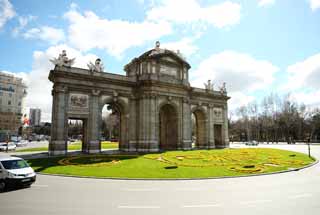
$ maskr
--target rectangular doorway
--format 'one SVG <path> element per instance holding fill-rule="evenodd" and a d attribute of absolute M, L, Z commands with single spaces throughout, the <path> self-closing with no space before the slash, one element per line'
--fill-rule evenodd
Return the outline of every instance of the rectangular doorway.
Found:
<path fill-rule="evenodd" d="M 86 130 L 87 124 L 87 120 L 83 119 L 79 119 L 69 118 L 68 121 L 68 127 L 67 146 L 68 152 L 75 151 L 80 151 L 84 152 L 84 153 L 88 151 L 87 128 Z"/>
<path fill-rule="evenodd" d="M 218 148 L 223 147 L 222 134 L 222 125 L 220 124 L 215 124 L 214 127 L 214 136 L 216 148 Z"/>

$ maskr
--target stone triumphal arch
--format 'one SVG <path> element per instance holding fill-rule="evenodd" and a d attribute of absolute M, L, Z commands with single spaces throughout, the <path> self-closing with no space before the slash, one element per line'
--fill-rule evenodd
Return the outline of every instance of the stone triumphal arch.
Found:
<path fill-rule="evenodd" d="M 97 153 L 101 151 L 100 138 L 102 119 L 101 112 L 104 105 L 108 104 L 116 108 L 120 116 L 120 132 L 119 147 L 120 151 L 141 152 L 152 152 L 164 150 L 179 149 L 188 150 L 192 148 L 193 142 L 196 148 L 208 149 L 229 147 L 227 115 L 227 102 L 229 98 L 224 85 L 218 90 L 214 90 L 212 82 L 205 83 L 205 89 L 191 87 L 189 83 L 189 63 L 182 57 L 180 53 L 160 48 L 158 41 L 156 47 L 135 58 L 124 67 L 126 75 L 120 75 L 103 72 L 103 66 L 100 59 L 93 63 L 88 64 L 89 69 L 83 69 L 72 67 L 73 59 L 68 59 L 65 51 L 52 61 L 55 65 L 54 69 L 50 71 L 49 79 L 53 84 L 52 124 L 51 139 L 49 146 L 49 154 L 54 155 L 67 153 L 68 119 L 78 119 L 83 121 L 83 140 L 82 151 L 88 153 Z M 196 138 L 192 138 L 192 114 L 194 116 L 196 128 Z"/>

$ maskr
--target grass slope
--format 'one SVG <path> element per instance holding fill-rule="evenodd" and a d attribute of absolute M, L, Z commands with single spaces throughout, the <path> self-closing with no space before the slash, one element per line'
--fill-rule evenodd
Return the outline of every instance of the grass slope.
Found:
<path fill-rule="evenodd" d="M 247 175 L 261 173 L 267 173 L 305 166 L 313 162 L 307 155 L 301 153 L 275 149 L 264 149 L 257 148 L 253 149 L 234 149 L 212 150 L 182 151 L 171 151 L 157 154 L 135 155 L 86 155 L 71 157 L 57 157 L 45 159 L 34 159 L 27 161 L 36 171 L 46 173 L 84 176 L 107 177 L 142 178 L 189 178 L 210 177 L 233 176 Z"/>

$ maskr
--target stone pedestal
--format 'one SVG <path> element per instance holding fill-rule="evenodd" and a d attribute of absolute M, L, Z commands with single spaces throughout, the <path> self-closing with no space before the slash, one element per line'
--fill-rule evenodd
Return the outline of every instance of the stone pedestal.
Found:
<path fill-rule="evenodd" d="M 67 145 L 66 141 L 62 140 L 58 141 L 60 140 L 51 140 L 49 143 L 49 156 L 65 155 L 67 152 Z"/>
<path fill-rule="evenodd" d="M 100 141 L 96 140 L 93 140 L 89 142 L 88 149 L 87 153 L 92 154 L 96 153 L 100 153 L 101 151 L 101 146 Z"/>

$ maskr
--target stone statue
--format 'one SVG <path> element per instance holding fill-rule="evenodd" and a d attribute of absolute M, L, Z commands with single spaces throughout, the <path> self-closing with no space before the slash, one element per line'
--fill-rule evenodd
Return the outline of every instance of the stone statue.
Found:
<path fill-rule="evenodd" d="M 205 87 L 206 90 L 213 91 L 213 83 L 211 83 L 211 80 L 208 80 L 207 83 L 204 83 Z"/>
<path fill-rule="evenodd" d="M 160 43 L 161 42 L 157 41 L 156 40 L 155 47 L 151 52 L 149 55 L 150 56 L 158 54 L 166 52 L 165 51 L 165 50 L 160 48 Z"/>
<path fill-rule="evenodd" d="M 226 94 L 227 92 L 226 88 L 226 84 L 224 81 L 223 84 L 220 88 L 220 93 L 222 94 Z"/>
<path fill-rule="evenodd" d="M 155 49 L 158 50 L 160 49 L 160 42 L 158 41 L 156 41 L 155 45 Z"/>
<path fill-rule="evenodd" d="M 104 70 L 104 68 L 103 63 L 102 63 L 100 58 L 97 58 L 94 64 L 91 62 L 88 63 L 90 64 L 87 64 L 88 67 L 91 72 L 103 72 Z"/>
<path fill-rule="evenodd" d="M 60 56 L 57 58 L 50 59 L 51 62 L 56 66 L 63 66 L 70 67 L 74 64 L 75 58 L 71 59 L 68 59 L 66 52 L 66 50 L 62 50 L 62 53 L 58 55 Z"/>

